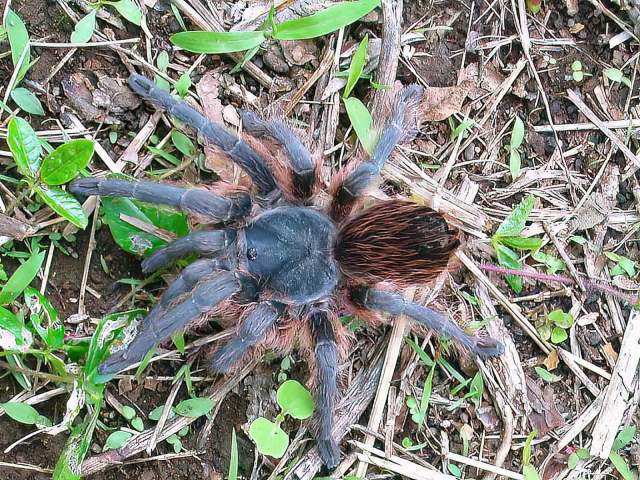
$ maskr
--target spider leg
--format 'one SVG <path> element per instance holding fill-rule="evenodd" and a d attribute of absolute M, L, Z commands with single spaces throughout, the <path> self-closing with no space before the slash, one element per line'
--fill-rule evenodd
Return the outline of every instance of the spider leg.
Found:
<path fill-rule="evenodd" d="M 211 311 L 224 300 L 242 290 L 242 280 L 239 276 L 227 271 L 221 271 L 200 280 L 191 291 L 186 298 L 163 311 L 161 315 L 154 315 L 149 321 L 145 320 L 133 341 L 125 348 L 116 352 L 100 365 L 100 373 L 105 374 L 113 374 L 134 363 L 140 361 L 149 350 L 156 344 L 164 340 L 191 321 L 204 314 Z"/>
<path fill-rule="evenodd" d="M 293 175 L 293 182 L 296 187 L 296 190 L 301 199 L 308 199 L 313 193 L 313 189 L 316 178 L 316 166 L 311 154 L 307 148 L 300 140 L 296 134 L 282 121 L 265 121 L 252 112 L 246 111 L 242 111 L 241 116 L 243 127 L 246 132 L 256 137 L 269 137 L 277 141 L 284 149 L 290 163 Z"/>
<path fill-rule="evenodd" d="M 171 263 L 192 253 L 196 253 L 202 255 L 215 255 L 224 250 L 236 240 L 236 231 L 232 229 L 223 229 L 225 230 L 198 231 L 179 238 L 171 242 L 166 246 L 156 251 L 142 262 L 142 268 L 144 273 L 149 273 L 157 270 Z"/>
<path fill-rule="evenodd" d="M 332 434 L 334 423 L 334 413 L 338 391 L 337 382 L 338 360 L 338 351 L 335 333 L 326 310 L 313 310 L 309 316 L 309 321 L 314 348 L 313 352 L 317 372 L 316 413 L 317 423 L 316 442 L 321 459 L 328 469 L 336 468 L 340 460 L 340 450 Z"/>
<path fill-rule="evenodd" d="M 340 220 L 348 215 L 360 196 L 364 194 L 368 188 L 376 182 L 384 166 L 397 144 L 405 138 L 411 129 L 411 122 L 415 123 L 415 116 L 413 112 L 422 93 L 422 88 L 417 85 L 410 85 L 399 92 L 391 113 L 386 123 L 383 127 L 375 149 L 368 159 L 360 163 L 344 177 L 340 176 L 332 187 L 333 197 L 330 208 L 331 217 L 335 220 Z"/>
<path fill-rule="evenodd" d="M 111 179 L 87 177 L 76 180 L 70 184 L 69 190 L 73 193 L 84 197 L 92 195 L 133 198 L 144 202 L 162 204 L 170 206 L 193 214 L 197 214 L 223 222 L 242 218 L 249 214 L 251 207 L 251 199 L 248 193 L 242 192 L 234 192 L 228 197 L 218 195 L 204 189 L 196 188 L 183 188 L 154 182 L 142 181 L 113 180 Z"/>
<path fill-rule="evenodd" d="M 443 334 L 455 340 L 472 353 L 484 359 L 501 355 L 504 351 L 504 346 L 499 342 L 491 338 L 471 335 L 466 334 L 460 327 L 446 317 L 433 310 L 405 299 L 401 295 L 372 288 L 362 287 L 351 290 L 351 300 L 357 305 L 372 310 L 377 310 L 394 315 L 406 315 L 421 324 L 440 334 Z"/>
<path fill-rule="evenodd" d="M 209 121 L 206 117 L 185 102 L 175 98 L 168 92 L 157 87 L 153 81 L 141 75 L 133 74 L 129 78 L 129 84 L 133 91 L 142 97 L 158 104 L 173 116 L 196 130 L 203 138 L 220 149 L 242 168 L 247 172 L 256 186 L 260 195 L 265 196 L 277 189 L 276 182 L 272 173 L 262 158 L 245 142 L 227 130 L 222 126 Z"/>
<path fill-rule="evenodd" d="M 241 322 L 237 332 L 230 341 L 218 350 L 214 352 L 210 360 L 211 368 L 216 372 L 223 373 L 227 373 L 235 363 L 239 360 L 254 346 L 262 341 L 268 330 L 272 328 L 282 312 L 284 307 L 281 303 L 266 301 L 258 304 Z"/>

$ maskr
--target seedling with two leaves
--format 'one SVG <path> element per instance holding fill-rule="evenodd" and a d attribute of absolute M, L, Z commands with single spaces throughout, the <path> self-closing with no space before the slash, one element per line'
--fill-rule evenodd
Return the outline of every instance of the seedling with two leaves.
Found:
<path fill-rule="evenodd" d="M 296 380 L 287 380 L 277 390 L 276 399 L 281 411 L 273 422 L 263 417 L 256 418 L 251 424 L 249 430 L 249 435 L 256 445 L 259 452 L 274 458 L 282 458 L 289 444 L 288 434 L 280 427 L 287 415 L 299 420 L 303 420 L 312 416 L 315 408 L 315 404 L 310 392 Z"/>
<path fill-rule="evenodd" d="M 570 329 L 574 322 L 574 318 L 570 313 L 566 313 L 560 309 L 556 309 L 549 313 L 545 319 L 536 325 L 538 332 L 543 340 L 550 341 L 555 344 L 559 344 L 567 340 L 568 336 L 567 330 Z"/>

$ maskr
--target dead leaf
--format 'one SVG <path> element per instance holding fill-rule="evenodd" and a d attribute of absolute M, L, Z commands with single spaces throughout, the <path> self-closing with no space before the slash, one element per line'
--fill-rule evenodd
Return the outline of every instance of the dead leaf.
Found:
<path fill-rule="evenodd" d="M 493 406 L 489 405 L 484 405 L 476 410 L 476 415 L 477 417 L 483 425 L 484 429 L 489 432 L 493 432 L 498 430 L 499 426 L 499 420 L 496 412 Z"/>
<path fill-rule="evenodd" d="M 547 370 L 551 371 L 558 367 L 559 362 L 559 358 L 557 352 L 557 350 L 553 349 L 545 359 L 543 363 L 546 366 Z"/>
<path fill-rule="evenodd" d="M 32 235 L 36 232 L 36 228 L 26 223 L 12 217 L 0 213 L 0 238 L 5 237 L 9 239 L 21 240 Z"/>
<path fill-rule="evenodd" d="M 548 432 L 565 424 L 564 420 L 557 408 L 552 388 L 548 385 L 542 390 L 536 382 L 530 378 L 526 376 L 527 393 L 532 409 L 529 419 L 532 428 L 539 432 L 539 436 L 543 436 Z"/>
<path fill-rule="evenodd" d="M 69 104 L 83 120 L 99 123 L 102 122 L 109 124 L 119 124 L 120 122 L 115 118 L 108 115 L 103 109 L 99 108 L 93 103 L 94 99 L 90 88 L 91 84 L 87 78 L 81 73 L 74 73 L 66 79 L 62 81 L 62 88 Z"/>
<path fill-rule="evenodd" d="M 421 123 L 426 122 L 441 121 L 446 119 L 452 115 L 460 112 L 462 105 L 470 90 L 473 86 L 472 82 L 468 81 L 453 87 L 426 87 L 420 104 L 418 117 Z"/>
<path fill-rule="evenodd" d="M 607 357 L 607 362 L 611 365 L 615 365 L 617 361 L 618 355 L 618 354 L 615 350 L 610 342 L 607 342 L 602 348 L 602 352 L 605 357 Z"/>
<path fill-rule="evenodd" d="M 300 40 L 281 41 L 282 51 L 286 60 L 291 64 L 301 66 L 315 59 L 317 55 L 317 47 L 315 42 Z"/>

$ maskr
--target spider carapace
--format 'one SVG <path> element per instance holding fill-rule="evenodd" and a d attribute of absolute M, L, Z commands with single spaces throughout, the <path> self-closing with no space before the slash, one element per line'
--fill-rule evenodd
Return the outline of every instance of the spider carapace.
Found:
<path fill-rule="evenodd" d="M 153 272 L 193 253 L 201 257 L 182 270 L 138 328 L 135 336 L 126 348 L 113 353 L 100 367 L 105 375 L 119 371 L 142 359 L 154 345 L 164 341 L 175 332 L 204 319 L 214 319 L 230 332 L 225 341 L 214 344 L 209 363 L 214 372 L 227 373 L 269 349 L 284 353 L 297 346 L 307 362 L 317 407 L 312 427 L 320 457 L 328 468 L 336 467 L 341 457 L 337 439 L 345 433 L 334 429 L 334 414 L 339 398 L 339 369 L 347 355 L 350 336 L 339 320 L 338 312 L 351 312 L 370 324 L 386 320 L 381 314 L 403 315 L 455 340 L 466 350 L 483 358 L 502 354 L 503 346 L 491 338 L 467 334 L 444 315 L 403 298 L 402 288 L 427 283 L 446 270 L 459 243 L 459 233 L 438 213 L 427 207 L 399 199 L 378 202 L 363 210 L 361 199 L 374 184 L 393 149 L 416 129 L 416 112 L 422 91 L 416 84 L 390 94 L 390 101 L 380 125 L 378 141 L 371 155 L 338 172 L 325 190 L 319 171 L 322 155 L 312 155 L 305 141 L 282 121 L 267 121 L 248 111 L 242 114 L 243 133 L 239 136 L 210 121 L 190 105 L 156 86 L 150 79 L 133 74 L 128 83 L 135 92 L 169 112 L 187 126 L 193 128 L 210 148 L 240 166 L 249 176 L 253 185 L 250 189 L 218 183 L 213 188 L 187 188 L 161 183 L 101 178 L 83 178 L 71 183 L 70 190 L 80 196 L 98 195 L 130 197 L 145 202 L 169 205 L 216 226 L 196 230 L 148 256 L 142 264 L 144 272 Z"/>

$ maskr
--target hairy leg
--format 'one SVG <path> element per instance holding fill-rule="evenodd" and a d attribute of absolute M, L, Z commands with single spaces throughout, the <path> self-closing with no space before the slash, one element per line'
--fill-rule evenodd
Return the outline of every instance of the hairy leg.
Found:
<path fill-rule="evenodd" d="M 218 350 L 214 352 L 210 360 L 211 368 L 215 371 L 221 373 L 227 373 L 233 365 L 245 355 L 251 348 L 255 346 L 263 340 L 268 330 L 272 329 L 283 310 L 283 305 L 276 302 L 260 302 L 240 323 L 237 333 L 232 337 L 230 341 Z"/>
<path fill-rule="evenodd" d="M 232 229 L 227 229 L 223 230 L 201 231 L 192 233 L 174 240 L 165 247 L 156 251 L 142 262 L 142 268 L 145 273 L 149 273 L 157 270 L 171 263 L 192 253 L 196 253 L 202 255 L 213 255 L 226 249 L 236 238 L 236 231 Z"/>
<path fill-rule="evenodd" d="M 272 173 L 266 164 L 248 144 L 227 130 L 222 126 L 209 121 L 206 117 L 185 102 L 174 98 L 170 93 L 158 88 L 152 80 L 140 75 L 132 74 L 129 78 L 129 85 L 135 93 L 159 105 L 172 115 L 194 129 L 208 142 L 219 149 L 248 173 L 261 196 L 267 196 L 278 188 Z"/>
<path fill-rule="evenodd" d="M 260 118 L 252 112 L 242 111 L 241 116 L 244 130 L 251 135 L 259 138 L 264 137 L 268 137 L 279 143 L 285 151 L 290 164 L 293 176 L 293 183 L 296 192 L 300 199 L 304 200 L 310 197 L 313 193 L 314 184 L 316 180 L 316 166 L 309 151 L 294 132 L 283 121 L 267 121 Z"/>
<path fill-rule="evenodd" d="M 340 450 L 333 436 L 334 417 L 336 402 L 338 394 L 337 380 L 338 362 L 338 348 L 336 342 L 336 337 L 327 310 L 313 310 L 308 318 L 312 338 L 313 352 L 317 376 L 316 407 L 316 415 L 317 423 L 316 442 L 321 459 L 327 468 L 334 469 L 340 463 Z"/>
<path fill-rule="evenodd" d="M 487 337 L 468 335 L 460 327 L 443 315 L 431 309 L 406 300 L 401 295 L 372 288 L 362 287 L 351 290 L 351 301 L 358 306 L 366 309 L 382 311 L 394 315 L 406 315 L 421 324 L 440 334 L 446 335 L 459 343 L 470 352 L 484 359 L 501 355 L 504 351 L 504 346 L 495 340 Z"/>
<path fill-rule="evenodd" d="M 415 126 L 415 110 L 423 89 L 417 85 L 410 85 L 399 92 L 395 101 L 390 115 L 382 130 L 374 151 L 368 159 L 358 164 L 346 176 L 338 174 L 332 185 L 333 197 L 330 208 L 330 215 L 335 220 L 340 220 L 349 214 L 357 201 L 378 179 L 384 165 L 398 143 L 402 141 Z"/>
<path fill-rule="evenodd" d="M 243 218 L 251 211 L 251 199 L 247 192 L 234 192 L 229 198 L 217 195 L 205 189 L 193 188 L 184 188 L 153 182 L 141 181 L 114 180 L 103 178 L 82 178 L 71 183 L 69 189 L 74 194 L 86 197 L 92 195 L 133 198 L 145 202 L 167 205 L 190 213 L 200 215 L 223 222 Z"/>
<path fill-rule="evenodd" d="M 100 365 L 100 373 L 105 374 L 113 374 L 134 363 L 140 361 L 149 350 L 156 344 L 161 342 L 193 320 L 204 314 L 213 310 L 221 302 L 241 290 L 242 282 L 233 272 L 221 271 L 199 281 L 185 299 L 163 311 L 161 315 L 154 316 L 150 321 L 144 321 L 141 328 L 132 342 L 123 349 L 116 352 Z"/>

